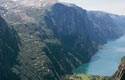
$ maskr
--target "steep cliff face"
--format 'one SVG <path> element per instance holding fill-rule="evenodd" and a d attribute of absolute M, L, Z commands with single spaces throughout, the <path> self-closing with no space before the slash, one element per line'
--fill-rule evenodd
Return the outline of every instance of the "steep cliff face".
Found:
<path fill-rule="evenodd" d="M 40 8 L 24 6 L 18 5 L 19 6 L 13 8 L 9 8 L 5 14 L 6 15 L 2 15 L 7 22 L 7 23 L 2 19 L 0 19 L 0 43 L 0 57 L 2 57 L 0 61 L 0 76 L 1 80 L 55 80 L 60 80 L 67 74 L 73 73 L 72 72 L 72 70 L 79 66 L 81 64 L 88 62 L 95 53 L 99 48 L 99 46 L 110 40 L 118 38 L 121 34 L 120 33 L 115 31 L 117 29 L 118 31 L 118 27 L 112 27 L 117 25 L 111 22 L 107 22 L 106 20 L 109 20 L 106 16 L 102 18 L 107 19 L 103 21 L 101 17 L 94 17 L 89 15 L 87 11 L 80 8 L 74 5 L 73 5 L 57 3 L 55 4 Z M 12 4 L 16 4 L 12 2 L 11 7 L 13 7 Z M 105 24 L 100 24 L 104 22 L 105 22 Z M 104 26 L 104 25 L 108 24 L 108 26 Z M 9 26 L 7 24 L 8 22 Z M 4 65 L 4 67 L 1 66 Z"/>
<path fill-rule="evenodd" d="M 89 21 L 87 17 L 86 17 L 87 15 L 85 10 L 83 10 L 80 8 L 70 5 L 72 7 L 62 4 L 59 3 L 52 6 L 46 11 L 44 16 L 45 22 L 49 30 L 50 29 L 52 31 L 52 35 L 46 35 L 45 40 L 45 41 L 48 40 L 50 41 L 45 42 L 50 50 L 50 52 L 46 52 L 49 57 L 51 60 L 53 64 L 56 71 L 59 75 L 63 75 L 69 73 L 71 73 L 73 69 L 77 67 L 81 64 L 86 62 L 89 61 L 90 57 L 94 54 L 97 49 L 97 45 L 91 42 L 88 35 L 88 30 L 89 26 L 91 26 L 91 22 L 90 25 L 89 25 L 86 24 L 90 22 Z M 54 42 L 51 41 L 53 40 Z M 54 37 L 51 37 L 52 36 Z M 55 42 L 56 41 L 58 42 Z"/>
<path fill-rule="evenodd" d="M 55 68 L 57 72 L 61 70 L 59 69 L 63 70 L 61 72 L 67 73 L 71 72 L 71 71 L 82 63 L 88 62 L 92 55 L 94 55 L 97 50 L 99 49 L 99 45 L 101 45 L 105 43 L 110 40 L 112 40 L 117 38 L 122 34 L 118 32 L 117 33 L 118 28 L 117 26 L 108 15 L 106 15 L 102 17 L 101 15 L 97 17 L 96 18 L 96 14 L 92 16 L 93 15 L 88 15 L 91 14 L 87 12 L 87 11 L 73 5 L 70 5 L 57 3 L 57 4 L 54 5 L 46 11 L 45 16 L 44 18 L 48 28 L 52 30 L 53 32 L 54 37 L 55 37 L 60 41 L 61 45 L 58 49 L 55 50 L 55 45 L 51 43 L 47 44 L 48 46 L 51 50 L 53 54 L 49 53 L 51 61 L 54 61 L 54 60 L 52 59 L 56 57 L 56 61 L 54 63 L 54 65 L 57 65 L 57 63 L 61 63 L 59 67 L 58 66 L 56 67 Z M 60 68 L 61 64 L 62 66 L 64 65 L 63 63 L 68 66 L 63 67 L 63 69 Z M 57 60 L 59 62 L 56 62 Z M 64 71 L 66 70 L 67 72 Z M 61 61 L 60 59 L 61 57 Z"/>
<path fill-rule="evenodd" d="M 113 79 L 116 80 L 124 80 L 125 78 L 125 58 L 124 56 L 121 60 L 121 62 L 119 66 L 117 71 L 116 72 L 113 76 Z"/>
<path fill-rule="evenodd" d="M 14 80 L 19 80 L 19 76 L 18 78 L 15 73 L 11 71 L 12 67 L 16 64 L 17 64 L 17 60 L 16 59 L 19 52 L 19 46 L 18 48 L 19 43 L 19 39 L 17 34 L 15 30 L 9 27 L 8 25 L 3 18 L 0 17 L 0 79 L 3 80 L 11 80 L 16 79 Z"/>

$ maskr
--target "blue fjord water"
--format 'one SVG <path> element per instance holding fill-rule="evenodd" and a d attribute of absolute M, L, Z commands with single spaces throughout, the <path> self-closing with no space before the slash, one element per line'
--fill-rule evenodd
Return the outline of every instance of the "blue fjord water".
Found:
<path fill-rule="evenodd" d="M 80 74 L 78 73 L 84 73 L 94 75 L 107 76 L 111 76 L 115 73 L 118 68 L 119 65 L 121 61 L 121 58 L 125 56 L 125 36 L 122 36 L 122 37 L 114 41 L 111 41 L 104 45 L 104 47 L 98 51 L 96 55 L 92 57 L 91 61 L 89 63 L 81 65 L 81 66 L 74 71 L 74 73 Z"/>

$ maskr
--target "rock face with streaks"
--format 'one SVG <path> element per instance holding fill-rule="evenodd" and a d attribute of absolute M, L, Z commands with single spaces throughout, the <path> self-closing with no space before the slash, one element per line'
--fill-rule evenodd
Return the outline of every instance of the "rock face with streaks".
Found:
<path fill-rule="evenodd" d="M 117 71 L 116 72 L 113 76 L 113 79 L 116 80 L 125 80 L 125 58 L 124 56 L 121 60 L 121 62 L 119 66 Z"/>
<path fill-rule="evenodd" d="M 13 66 L 13 65 L 17 64 L 17 63 L 16 59 L 18 54 L 19 54 L 19 47 L 18 45 L 20 44 L 18 36 L 15 30 L 8 25 L 6 21 L 2 18 L 0 16 L 0 80 L 14 80 L 12 79 L 18 80 L 19 78 L 20 77 L 16 76 L 16 74 L 11 71 L 11 70 Z"/>
<path fill-rule="evenodd" d="M 4 19 L 0 18 L 0 80 L 61 80 L 67 74 L 71 74 L 73 69 L 77 67 L 81 64 L 88 62 L 91 58 L 101 46 L 109 40 L 113 40 L 121 36 L 123 34 L 115 30 L 119 30 L 118 26 L 116 25 L 108 15 L 103 16 L 97 16 L 94 14 L 89 14 L 92 12 L 89 12 L 81 8 L 71 4 L 66 5 L 68 4 L 57 3 L 43 7 L 37 7 L 21 6 L 21 5 L 14 2 L 11 2 L 7 7 L 7 8 L 3 6 L 4 10 L 1 11 L 5 11 L 4 16 L 2 13 L 1 15 Z M 13 8 L 12 4 L 16 4 L 17 6 Z"/>

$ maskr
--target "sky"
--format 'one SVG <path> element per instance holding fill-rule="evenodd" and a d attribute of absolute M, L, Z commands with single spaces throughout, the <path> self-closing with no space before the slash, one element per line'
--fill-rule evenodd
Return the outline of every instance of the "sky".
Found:
<path fill-rule="evenodd" d="M 95 10 L 102 11 L 115 14 L 121 15 L 125 15 L 125 0 L 59 0 L 60 2 L 64 2 L 73 3 L 85 9 L 90 10 Z"/>

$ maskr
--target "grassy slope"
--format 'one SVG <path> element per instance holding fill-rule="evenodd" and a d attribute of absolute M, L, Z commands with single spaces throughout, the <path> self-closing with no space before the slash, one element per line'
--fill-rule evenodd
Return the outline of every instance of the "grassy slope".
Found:
<path fill-rule="evenodd" d="M 77 75 L 67 76 L 65 80 L 114 80 L 109 77 L 107 77 L 95 76 L 89 75 L 81 74 L 79 75 Z"/>

